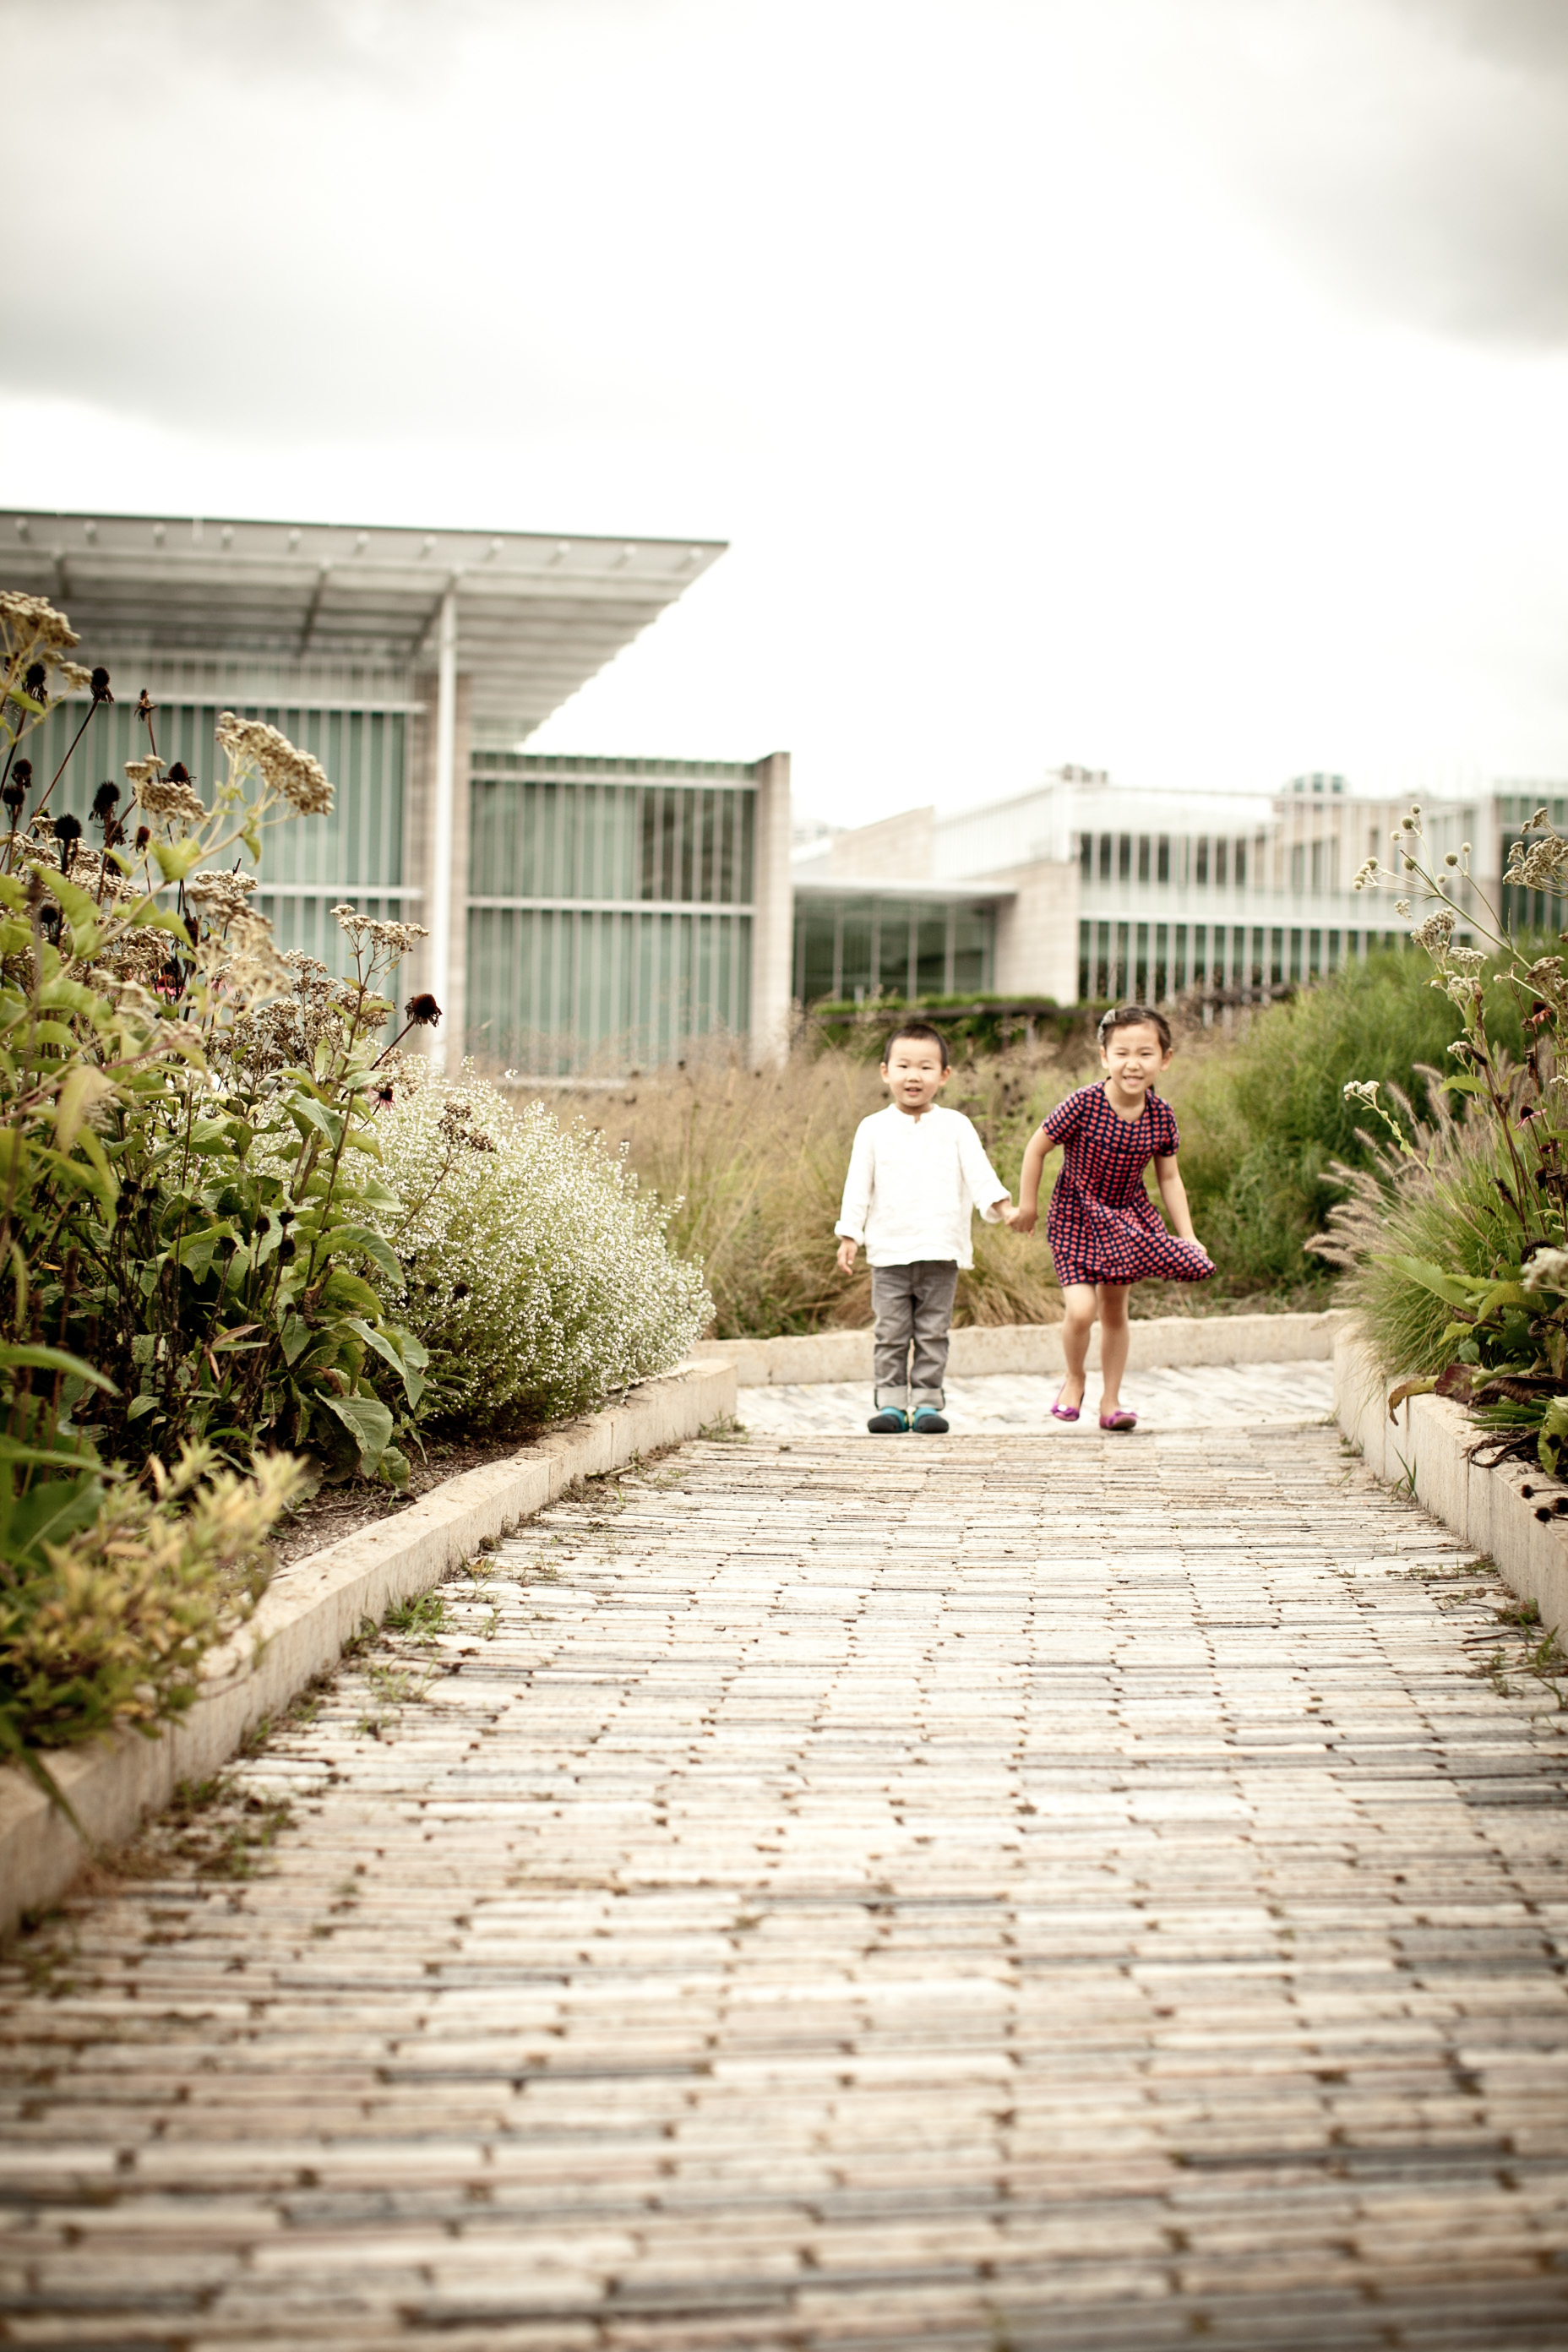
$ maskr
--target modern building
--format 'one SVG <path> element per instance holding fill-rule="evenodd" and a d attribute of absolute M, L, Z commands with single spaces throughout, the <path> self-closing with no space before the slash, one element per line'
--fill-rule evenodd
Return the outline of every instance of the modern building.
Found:
<path fill-rule="evenodd" d="M 1368 857 L 1396 861 L 1390 836 L 1408 810 L 1409 800 L 1356 793 L 1342 774 L 1302 774 L 1273 795 L 1173 793 L 1118 786 L 1103 772 L 1068 766 L 1027 793 L 945 816 L 927 807 L 809 844 L 795 861 L 795 995 L 803 1001 L 986 991 L 1064 1003 L 1131 996 L 1161 1001 L 1191 987 L 1246 992 L 1312 979 L 1405 934 L 1393 890 L 1355 891 L 1354 876 Z M 1544 803 L 1557 824 L 1568 818 L 1568 786 L 1510 782 L 1423 806 L 1427 845 L 1437 860 L 1468 842 L 1473 886 L 1497 906 L 1509 848 L 1533 811 Z M 1508 916 L 1521 926 L 1559 928 L 1564 918 L 1555 901 L 1512 893 Z M 1457 903 L 1475 910 L 1474 898 L 1461 888 Z"/>
<path fill-rule="evenodd" d="M 446 1015 L 426 1039 L 440 1056 L 464 1050 L 534 1075 L 678 1057 L 686 1040 L 719 1029 L 770 1051 L 786 1034 L 790 986 L 789 759 L 783 753 L 748 763 L 549 757 L 526 749 L 542 722 L 686 591 L 724 551 L 721 543 L 18 511 L 0 523 L 5 581 L 68 613 L 86 660 L 110 667 L 117 701 L 94 718 L 50 805 L 85 815 L 96 786 L 149 749 L 134 707 L 143 687 L 156 704 L 156 749 L 210 785 L 221 709 L 267 719 L 320 759 L 337 789 L 331 815 L 279 825 L 263 845 L 258 900 L 281 940 L 341 967 L 344 943 L 330 910 L 340 900 L 428 926 L 425 951 L 402 969 L 400 986 L 432 990 Z M 63 702 L 31 746 L 40 780 L 59 763 L 87 704 L 80 696 Z"/>

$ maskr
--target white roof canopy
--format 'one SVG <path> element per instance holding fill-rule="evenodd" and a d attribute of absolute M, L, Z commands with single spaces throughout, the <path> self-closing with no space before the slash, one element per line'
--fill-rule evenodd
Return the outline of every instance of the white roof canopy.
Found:
<path fill-rule="evenodd" d="M 440 609 L 447 588 L 456 589 L 457 671 L 472 678 L 472 716 L 516 722 L 521 734 L 538 725 L 647 625 L 724 551 L 725 542 L 616 540 L 519 533 L 15 511 L 0 517 L 0 583 L 44 595 L 70 616 L 88 662 L 130 658 L 247 656 L 289 664 L 434 668 Z"/>

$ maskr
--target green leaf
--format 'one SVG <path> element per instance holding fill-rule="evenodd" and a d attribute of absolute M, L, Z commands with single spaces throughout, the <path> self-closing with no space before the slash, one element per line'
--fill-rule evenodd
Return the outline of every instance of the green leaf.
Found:
<path fill-rule="evenodd" d="M 180 881 L 197 865 L 203 856 L 203 845 L 198 838 L 192 837 L 174 844 L 154 841 L 150 846 L 165 882 L 174 883 Z"/>
<path fill-rule="evenodd" d="M 341 1118 L 336 1119 L 310 1097 L 301 1093 L 294 1096 L 288 1105 L 289 1114 L 303 1139 L 308 1139 L 311 1129 L 322 1136 L 329 1144 L 336 1148 L 342 1129 Z"/>
<path fill-rule="evenodd" d="M 322 1395 L 317 1401 L 327 1407 L 353 1436 L 359 1448 L 361 1475 L 371 1476 L 391 1441 L 394 1425 L 393 1415 L 387 1407 L 374 1398 L 358 1396 L 337 1398 Z"/>
<path fill-rule="evenodd" d="M 405 1347 L 402 1351 L 385 1332 L 374 1328 L 361 1317 L 345 1318 L 348 1326 L 396 1372 L 404 1384 L 410 1409 L 416 1409 L 426 1385 L 421 1372 L 428 1360 L 428 1351 L 409 1334 L 401 1333 Z"/>
<path fill-rule="evenodd" d="M 84 1380 L 112 1394 L 119 1393 L 113 1382 L 81 1358 L 64 1350 L 45 1346 L 22 1346 L 0 1345 L 0 1370 L 23 1367 L 59 1372 Z"/>
<path fill-rule="evenodd" d="M 1392 1255 L 1377 1261 L 1405 1275 L 1406 1278 L 1453 1306 L 1473 1311 L 1475 1296 L 1479 1286 L 1457 1276 L 1445 1274 L 1437 1267 L 1406 1255 Z"/>
<path fill-rule="evenodd" d="M 349 1307 L 357 1315 L 380 1316 L 383 1311 L 383 1302 L 368 1284 L 342 1265 L 333 1267 L 321 1291 L 321 1305 L 326 1307 Z"/>
<path fill-rule="evenodd" d="M 397 1257 L 382 1235 L 361 1224 L 344 1223 L 331 1228 L 321 1235 L 315 1246 L 318 1253 L 335 1257 L 353 1252 L 370 1259 L 394 1284 L 402 1284 L 402 1269 Z"/>
<path fill-rule="evenodd" d="M 96 1469 L 82 1470 L 79 1455 L 71 1463 L 77 1475 L 39 1480 L 20 1496 L 6 1501 L 0 1496 L 0 1553 L 12 1566 L 45 1565 L 44 1543 L 61 1542 L 78 1528 L 90 1522 L 101 1506 L 104 1489 Z"/>

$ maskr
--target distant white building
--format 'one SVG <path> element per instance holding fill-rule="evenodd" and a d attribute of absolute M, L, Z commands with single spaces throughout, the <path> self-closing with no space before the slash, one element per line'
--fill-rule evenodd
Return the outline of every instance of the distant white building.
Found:
<path fill-rule="evenodd" d="M 1354 892 L 1353 877 L 1367 857 L 1394 858 L 1390 837 L 1410 802 L 1359 794 L 1341 774 L 1304 773 L 1275 795 L 1189 794 L 1120 786 L 1102 772 L 1068 766 L 1027 793 L 946 816 L 926 807 L 836 835 L 795 860 L 795 992 L 799 1001 L 981 992 L 1068 1002 L 1131 997 L 1160 1002 L 1193 985 L 1244 991 L 1311 979 L 1404 934 L 1392 891 Z M 1467 798 L 1423 803 L 1427 844 L 1438 858 L 1469 842 L 1474 882 L 1496 905 L 1509 845 L 1534 809 L 1546 803 L 1557 824 L 1568 819 L 1568 785 L 1505 782 Z M 1511 908 L 1514 921 L 1559 924 L 1562 912 L 1542 899 Z"/>

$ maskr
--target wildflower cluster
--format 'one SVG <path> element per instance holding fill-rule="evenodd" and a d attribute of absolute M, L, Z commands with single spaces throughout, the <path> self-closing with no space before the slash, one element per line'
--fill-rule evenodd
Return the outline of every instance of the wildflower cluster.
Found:
<path fill-rule="evenodd" d="M 166 774 L 163 772 L 162 762 L 153 758 L 125 763 L 125 773 L 132 783 L 136 805 L 153 820 L 199 828 L 209 814 L 183 765 L 177 762 Z"/>
<path fill-rule="evenodd" d="M 332 788 L 318 760 L 294 746 L 280 731 L 259 720 L 240 719 L 227 710 L 220 716 L 216 739 L 229 756 L 234 775 L 255 772 L 268 789 L 285 798 L 300 814 L 329 814 L 332 803 Z"/>
<path fill-rule="evenodd" d="M 384 1163 L 395 1172 L 402 1208 L 384 1229 L 405 1267 L 399 1309 L 430 1351 L 430 1408 L 468 1428 L 528 1426 L 584 1409 L 681 1360 L 712 1312 L 699 1268 L 672 1255 L 665 1234 L 672 1208 L 639 1193 L 635 1177 L 592 1131 L 564 1129 L 541 1103 L 519 1111 L 467 1065 L 458 1079 L 446 1079 L 421 1058 L 401 1057 L 385 1064 L 392 1099 L 375 1117 Z"/>

